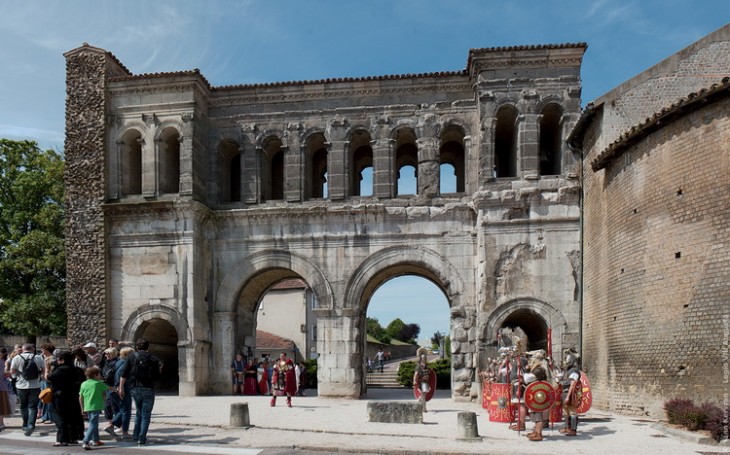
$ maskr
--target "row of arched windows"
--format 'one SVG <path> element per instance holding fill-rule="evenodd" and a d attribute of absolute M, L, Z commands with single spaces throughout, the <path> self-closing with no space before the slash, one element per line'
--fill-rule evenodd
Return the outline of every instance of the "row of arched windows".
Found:
<path fill-rule="evenodd" d="M 419 162 L 432 160 L 438 168 L 438 194 L 464 193 L 466 186 L 466 131 L 458 125 L 448 125 L 440 133 L 435 151 L 419 150 L 418 138 L 413 127 L 400 127 L 387 142 L 388 150 L 377 149 L 377 155 L 387 154 L 388 158 L 376 160 L 374 147 L 379 147 L 367 129 L 356 129 L 349 135 L 344 152 L 345 179 L 338 194 L 342 197 L 359 196 L 400 196 L 415 195 L 429 183 L 419 181 Z M 251 145 L 243 147 L 233 139 L 224 139 L 218 145 L 218 196 L 221 203 L 245 201 L 249 203 L 284 199 L 286 180 L 295 177 L 297 189 L 304 199 L 327 199 L 330 194 L 330 144 L 322 131 L 306 136 L 299 157 L 292 161 L 286 155 L 297 152 L 286 147 L 280 137 L 273 135 L 263 137 L 256 148 Z M 121 196 L 170 194 L 180 192 L 180 135 L 175 127 L 165 127 L 160 133 L 154 147 L 145 147 L 142 133 L 133 127 L 121 136 L 119 164 Z M 504 105 L 496 111 L 493 135 L 493 161 L 492 176 L 496 178 L 515 178 L 519 172 L 518 151 L 519 111 L 512 105 Z M 562 131 L 563 108 L 554 102 L 544 107 L 539 117 L 538 162 L 540 176 L 561 174 Z M 287 173 L 287 165 L 299 168 Z M 255 184 L 247 184 L 247 180 L 256 180 Z M 143 156 L 153 150 L 154 156 Z M 434 156 L 418 156 L 423 153 Z"/>
<path fill-rule="evenodd" d="M 161 131 L 154 148 L 157 156 L 151 159 L 146 159 L 143 152 L 145 143 L 141 132 L 136 129 L 129 129 L 122 136 L 121 140 L 118 144 L 121 150 L 119 155 L 120 181 L 121 196 L 140 195 L 146 193 L 156 195 L 180 193 L 180 147 L 179 132 L 173 127 L 167 127 Z M 143 187 L 143 175 L 146 166 L 155 169 L 155 173 L 149 173 L 147 179 L 149 187 Z M 157 164 L 148 166 L 142 165 L 149 162 Z"/>

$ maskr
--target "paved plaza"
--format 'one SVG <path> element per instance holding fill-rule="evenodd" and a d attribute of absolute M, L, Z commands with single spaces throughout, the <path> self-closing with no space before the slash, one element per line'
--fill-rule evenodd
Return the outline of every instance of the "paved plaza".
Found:
<path fill-rule="evenodd" d="M 236 397 L 223 396 L 197 397 L 158 396 L 155 407 L 149 436 L 152 446 L 158 449 L 177 447 L 176 452 L 188 452 L 199 447 L 201 452 L 211 453 L 211 447 L 249 449 L 280 447 L 320 450 L 329 453 L 340 451 L 369 453 L 504 454 L 589 453 L 593 455 L 608 454 L 655 454 L 730 453 L 730 447 L 702 444 L 668 432 L 654 421 L 593 410 L 583 419 L 576 438 L 568 438 L 557 432 L 558 428 L 544 431 L 545 441 L 529 442 L 523 432 L 519 434 L 508 429 L 506 424 L 489 422 L 487 412 L 477 402 L 454 402 L 446 391 L 439 391 L 429 405 L 422 424 L 392 424 L 368 422 L 367 405 L 369 400 L 412 400 L 412 392 L 401 389 L 371 389 L 366 399 L 356 400 L 324 398 L 314 396 L 294 397 L 292 408 L 287 408 L 284 400 L 279 400 L 276 407 L 270 407 L 269 398 L 264 396 Z M 457 441 L 457 413 L 467 411 L 476 413 L 481 442 Z M 229 428 L 231 403 L 248 402 L 251 428 Z M 0 434 L 0 439 L 21 437 L 19 417 L 5 419 L 9 428 Z M 39 425 L 37 432 L 30 438 L 45 438 L 51 444 L 54 436 L 52 425 Z M 120 443 L 109 441 L 103 449 L 109 455 L 113 446 L 132 446 L 129 442 Z M 102 440 L 108 440 L 108 435 L 102 435 Z"/>

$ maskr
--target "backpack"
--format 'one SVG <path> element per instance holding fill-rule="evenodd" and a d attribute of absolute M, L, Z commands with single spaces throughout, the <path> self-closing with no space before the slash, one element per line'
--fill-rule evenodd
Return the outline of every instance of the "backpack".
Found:
<path fill-rule="evenodd" d="M 27 380 L 37 380 L 40 376 L 40 370 L 38 366 L 35 361 L 36 355 L 31 355 L 33 356 L 27 358 L 23 357 L 24 361 L 23 368 L 20 374 Z"/>
<path fill-rule="evenodd" d="M 117 358 L 112 360 L 108 360 L 106 361 L 102 370 L 102 377 L 104 383 L 110 386 L 115 386 L 115 379 L 117 368 Z"/>
<path fill-rule="evenodd" d="M 131 375 L 135 379 L 136 383 L 140 383 L 146 385 L 152 385 L 153 382 L 160 377 L 160 368 L 159 361 L 157 358 L 146 352 L 137 352 L 134 356 L 134 362 L 132 366 Z"/>

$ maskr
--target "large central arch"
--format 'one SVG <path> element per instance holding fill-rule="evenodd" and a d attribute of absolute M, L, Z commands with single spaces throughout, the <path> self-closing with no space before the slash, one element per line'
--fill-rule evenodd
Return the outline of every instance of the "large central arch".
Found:
<path fill-rule="evenodd" d="M 359 320 L 354 348 L 354 358 L 355 376 L 359 378 L 361 395 L 365 390 L 365 379 L 364 364 L 366 329 L 366 313 L 369 302 L 378 287 L 391 278 L 407 275 L 416 275 L 432 281 L 445 295 L 451 311 L 450 329 L 453 349 L 452 364 L 452 394 L 462 395 L 464 388 L 455 382 L 467 375 L 462 370 L 464 366 L 462 347 L 470 342 L 462 328 L 474 324 L 474 310 L 467 309 L 463 291 L 464 287 L 463 280 L 455 266 L 441 255 L 432 250 L 419 246 L 393 246 L 381 250 L 368 257 L 355 271 L 348 282 L 343 303 L 346 309 L 354 313 Z"/>

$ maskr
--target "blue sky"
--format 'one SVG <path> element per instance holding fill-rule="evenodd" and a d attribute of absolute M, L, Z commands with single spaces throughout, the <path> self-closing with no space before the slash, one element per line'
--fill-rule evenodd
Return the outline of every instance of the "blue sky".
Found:
<path fill-rule="evenodd" d="M 134 74 L 198 68 L 214 86 L 250 83 L 460 70 L 465 67 L 469 48 L 538 44 L 588 42 L 582 70 L 583 105 L 730 21 L 730 7 L 727 0 L 540 0 L 448 0 L 289 1 L 263 0 L 210 1 L 94 0 L 33 1 L 29 0 L 3 0 L 0 5 L 0 137 L 36 140 L 42 148 L 62 150 L 64 133 L 65 63 L 62 53 L 86 43 L 111 51 Z M 386 283 L 376 294 L 371 305 L 371 314 L 387 325 L 394 316 L 379 308 L 378 300 L 400 303 L 383 307 L 398 309 L 404 300 L 423 302 L 419 314 L 442 312 L 445 324 L 422 322 L 422 333 L 430 336 L 435 330 L 447 331 L 448 309 L 442 294 L 428 282 L 407 278 L 410 284 Z M 397 314 L 407 322 L 419 322 L 407 305 Z M 392 287 L 396 287 L 395 298 L 387 295 Z"/>

